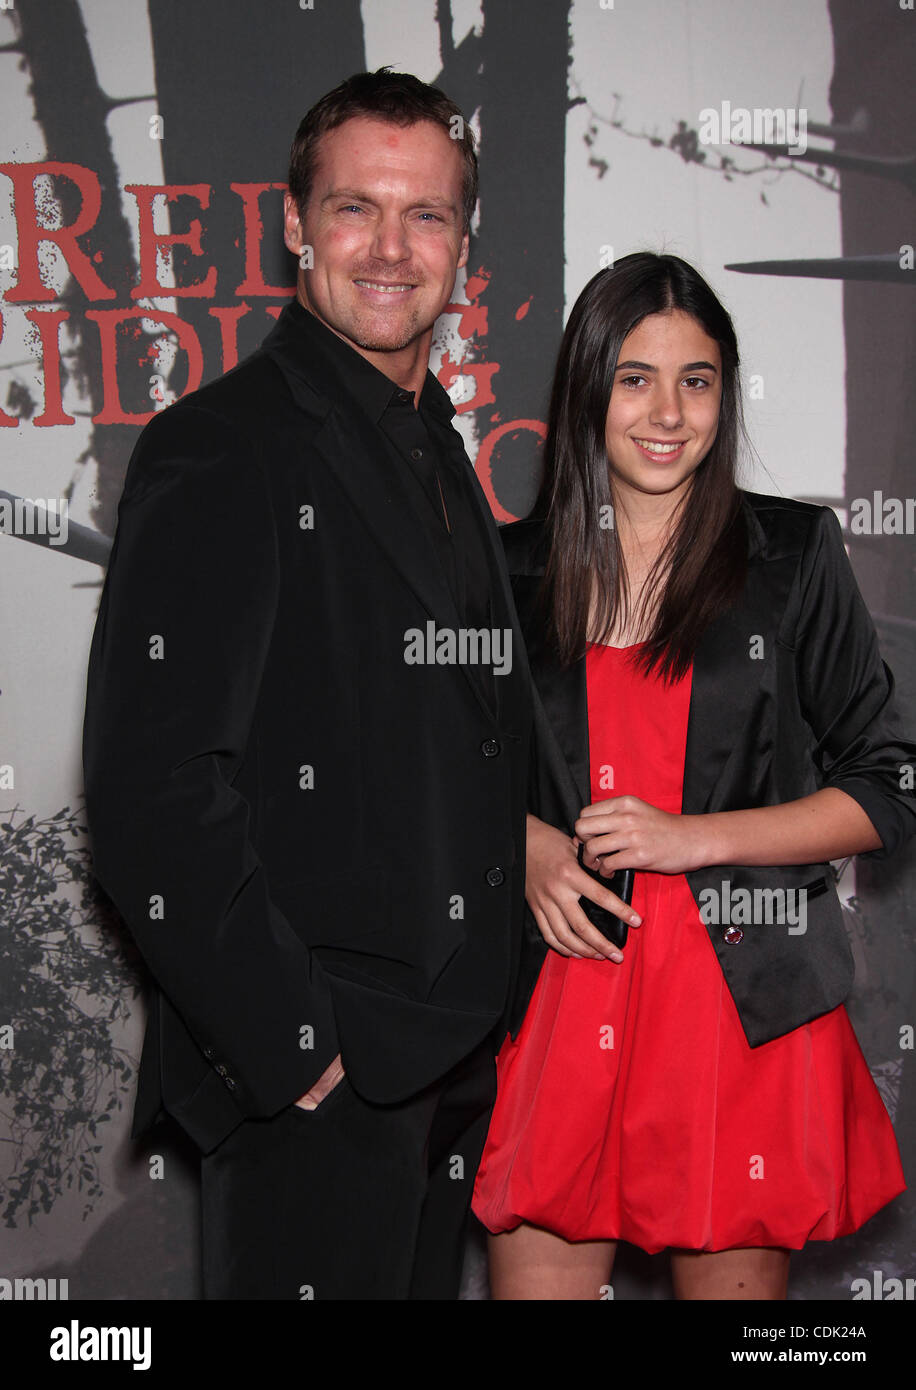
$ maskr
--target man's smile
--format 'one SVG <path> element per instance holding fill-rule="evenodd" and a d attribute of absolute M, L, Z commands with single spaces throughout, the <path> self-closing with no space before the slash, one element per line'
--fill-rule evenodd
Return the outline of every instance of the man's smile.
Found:
<path fill-rule="evenodd" d="M 355 279 L 354 283 L 360 287 L 375 292 L 387 294 L 394 294 L 405 293 L 416 287 L 412 284 L 398 283 L 389 283 L 359 279 Z"/>

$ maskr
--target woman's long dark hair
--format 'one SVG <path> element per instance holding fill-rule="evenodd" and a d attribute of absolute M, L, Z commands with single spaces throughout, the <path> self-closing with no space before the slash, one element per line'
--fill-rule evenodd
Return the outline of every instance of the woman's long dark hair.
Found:
<path fill-rule="evenodd" d="M 532 514 L 545 519 L 549 547 L 543 594 L 552 646 L 563 666 L 583 656 L 587 640 L 606 641 L 618 616 L 630 613 L 627 580 L 616 529 L 602 529 L 599 519 L 613 515 L 614 498 L 605 439 L 607 411 L 623 339 L 648 315 L 678 309 L 691 316 L 720 347 L 722 374 L 720 411 L 715 441 L 697 470 L 668 538 L 642 590 L 648 601 L 648 632 L 637 659 L 644 672 L 655 670 L 669 681 L 686 674 L 701 636 L 712 620 L 732 603 L 742 587 L 746 564 L 746 535 L 736 475 L 739 440 L 744 439 L 737 341 L 730 317 L 697 270 L 676 256 L 637 252 L 593 276 L 571 311 L 560 349 L 551 396 L 544 475 Z M 594 631 L 587 628 L 594 581 L 597 601 Z"/>

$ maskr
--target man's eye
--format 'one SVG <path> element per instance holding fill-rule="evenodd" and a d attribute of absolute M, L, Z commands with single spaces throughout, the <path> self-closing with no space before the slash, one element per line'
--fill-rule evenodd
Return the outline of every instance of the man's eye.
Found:
<path fill-rule="evenodd" d="M 443 220 L 439 215 L 429 212 L 421 212 L 419 215 L 421 219 L 427 219 L 434 222 L 440 222 Z"/>

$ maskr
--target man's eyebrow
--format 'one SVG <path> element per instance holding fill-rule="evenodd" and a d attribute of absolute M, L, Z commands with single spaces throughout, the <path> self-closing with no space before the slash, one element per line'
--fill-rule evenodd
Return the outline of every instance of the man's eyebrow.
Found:
<path fill-rule="evenodd" d="M 321 201 L 323 204 L 341 198 L 347 198 L 362 202 L 373 202 L 369 195 L 356 189 L 343 188 L 330 191 Z"/>
<path fill-rule="evenodd" d="M 634 360 L 628 360 L 617 365 L 615 371 L 628 370 L 634 369 L 649 372 L 654 372 L 658 370 L 656 366 Z M 678 370 L 682 372 L 704 369 L 714 372 L 718 370 L 714 364 L 701 360 L 682 365 Z"/>
<path fill-rule="evenodd" d="M 352 188 L 344 188 L 330 191 L 321 201 L 321 205 L 343 198 L 357 202 L 362 202 L 375 205 L 375 199 L 367 193 Z M 453 212 L 457 212 L 457 207 L 448 197 L 431 196 L 427 198 L 416 199 L 408 206 L 412 208 L 423 207 L 434 207 L 447 209 Z"/>

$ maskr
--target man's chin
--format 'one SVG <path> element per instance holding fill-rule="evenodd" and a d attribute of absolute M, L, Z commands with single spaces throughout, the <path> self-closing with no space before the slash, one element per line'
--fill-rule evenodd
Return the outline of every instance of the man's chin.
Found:
<path fill-rule="evenodd" d="M 415 314 L 399 322 L 381 322 L 365 314 L 335 315 L 318 313 L 318 317 L 339 336 L 361 351 L 381 354 L 402 352 L 432 329 L 435 320 L 428 324 L 418 321 Z"/>
<path fill-rule="evenodd" d="M 357 346 L 363 350 L 379 353 L 392 353 L 404 350 L 421 335 L 417 333 L 413 333 L 406 336 L 393 338 L 389 337 L 383 340 L 373 337 L 354 337 L 352 341 Z"/>
<path fill-rule="evenodd" d="M 428 323 L 424 322 L 426 315 L 418 314 L 415 309 L 405 315 L 361 313 L 354 314 L 347 326 L 351 341 L 365 352 L 392 353 L 404 351 L 432 329 L 435 319 Z"/>
<path fill-rule="evenodd" d="M 357 323 L 352 325 L 351 341 L 363 350 L 381 353 L 390 353 L 402 351 L 422 337 L 428 330 L 426 326 L 415 323 L 406 323 L 383 328 L 373 324 Z"/>

